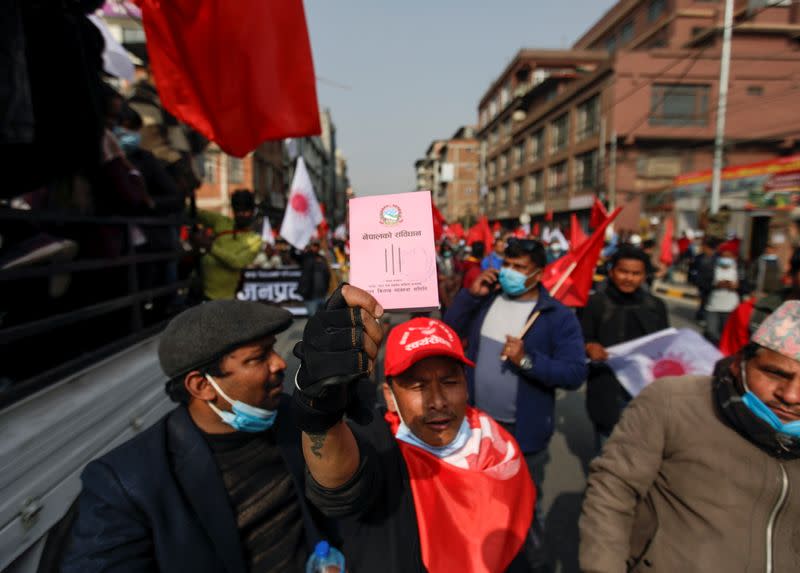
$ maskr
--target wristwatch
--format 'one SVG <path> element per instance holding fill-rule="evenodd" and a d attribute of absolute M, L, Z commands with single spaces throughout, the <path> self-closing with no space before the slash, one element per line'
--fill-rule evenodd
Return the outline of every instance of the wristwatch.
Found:
<path fill-rule="evenodd" d="M 533 365 L 533 360 L 531 356 L 525 354 L 520 361 L 519 368 L 524 371 L 532 369 Z"/>

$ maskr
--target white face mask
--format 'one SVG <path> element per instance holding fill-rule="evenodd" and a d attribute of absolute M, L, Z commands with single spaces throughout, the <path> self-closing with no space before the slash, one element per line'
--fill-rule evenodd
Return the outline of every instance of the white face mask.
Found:
<path fill-rule="evenodd" d="M 414 434 L 404 421 L 392 389 L 390 384 L 390 391 L 397 415 L 400 419 L 400 424 L 395 435 L 395 438 L 411 445 L 422 449 L 441 459 L 449 457 L 464 447 L 468 441 L 472 432 L 466 417 L 462 421 L 461 425 L 455 437 L 449 444 L 442 446 L 431 446 Z"/>

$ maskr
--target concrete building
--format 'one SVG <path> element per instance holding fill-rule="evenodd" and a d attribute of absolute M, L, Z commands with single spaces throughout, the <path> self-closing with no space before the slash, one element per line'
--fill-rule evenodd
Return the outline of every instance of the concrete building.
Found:
<path fill-rule="evenodd" d="M 437 208 L 441 209 L 445 199 L 441 194 L 440 175 L 441 150 L 445 144 L 445 140 L 435 140 L 430 143 L 427 149 L 425 156 L 415 162 L 415 168 L 417 176 L 417 181 L 416 186 L 417 190 L 430 190 Z"/>
<path fill-rule="evenodd" d="M 565 221 L 573 210 L 586 219 L 595 194 L 612 204 L 627 205 L 617 224 L 620 228 L 637 229 L 641 214 L 664 208 L 664 192 L 679 174 L 709 168 L 712 163 L 724 3 L 699 0 L 620 0 L 568 50 L 521 50 L 482 97 L 478 110 L 478 134 L 481 144 L 480 182 L 489 190 L 481 205 L 489 217 L 514 225 L 522 213 L 529 213 L 535 221 L 551 211 L 556 221 Z M 737 0 L 734 30 L 727 119 L 725 164 L 743 164 L 791 153 L 800 134 L 800 110 L 793 103 L 799 91 L 800 55 L 796 38 L 800 30 L 800 8 L 789 2 L 767 8 L 748 9 L 748 0 Z"/>

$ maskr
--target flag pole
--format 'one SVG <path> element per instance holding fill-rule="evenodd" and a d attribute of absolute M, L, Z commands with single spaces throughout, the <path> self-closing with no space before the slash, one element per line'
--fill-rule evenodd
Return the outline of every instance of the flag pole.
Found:
<path fill-rule="evenodd" d="M 557 293 L 577 266 L 577 262 L 572 262 L 566 271 L 559 279 L 550 294 L 553 296 Z M 536 310 L 530 317 L 524 326 L 518 338 L 522 339 L 527 333 L 541 314 L 541 310 Z M 501 361 L 505 362 L 507 360 L 507 356 L 501 354 Z"/>

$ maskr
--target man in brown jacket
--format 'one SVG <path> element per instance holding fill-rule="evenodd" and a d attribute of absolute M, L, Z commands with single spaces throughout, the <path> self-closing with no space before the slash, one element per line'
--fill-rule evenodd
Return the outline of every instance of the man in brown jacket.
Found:
<path fill-rule="evenodd" d="M 680 573 L 784 572 L 800 570 L 800 301 L 788 301 L 766 319 L 743 352 L 719 362 L 712 378 L 696 376 L 658 380 L 649 386 L 628 406 L 599 458 L 592 462 L 580 524 L 580 563 L 582 571 L 593 573 L 636 571 Z"/>

